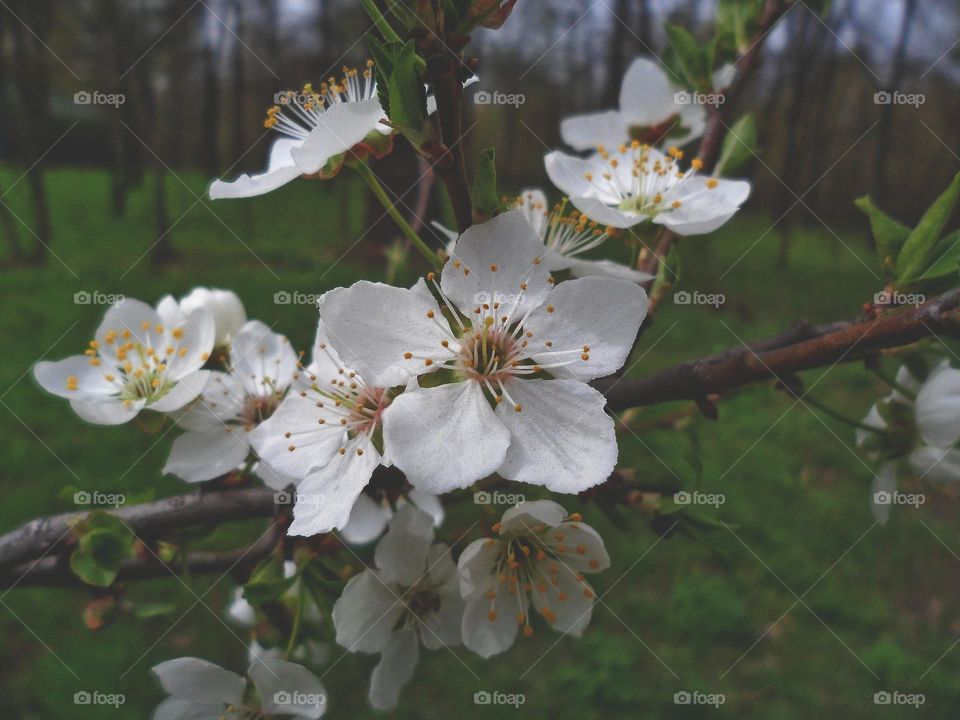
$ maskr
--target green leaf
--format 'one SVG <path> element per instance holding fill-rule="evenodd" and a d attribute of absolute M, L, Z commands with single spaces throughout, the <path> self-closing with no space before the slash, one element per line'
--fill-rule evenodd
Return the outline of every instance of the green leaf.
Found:
<path fill-rule="evenodd" d="M 906 226 L 890 217 L 876 206 L 868 195 L 857 199 L 854 203 L 869 219 L 876 248 L 882 267 L 889 270 L 892 276 L 896 271 L 896 259 L 910 234 L 910 229 Z"/>
<path fill-rule="evenodd" d="M 937 243 L 937 252 L 945 248 L 939 256 L 917 280 L 930 280 L 946 278 L 957 275 L 960 270 L 960 230 L 956 230 Z"/>
<path fill-rule="evenodd" d="M 665 27 L 671 48 L 673 49 L 678 67 L 690 88 L 707 91 L 711 89 L 711 69 L 709 65 L 709 51 L 703 44 L 699 42 L 686 30 L 680 26 L 668 23 Z"/>
<path fill-rule="evenodd" d="M 728 42 L 740 55 L 748 49 L 758 16 L 763 4 L 763 0 L 719 0 L 715 15 L 715 32 L 724 42 Z"/>
<path fill-rule="evenodd" d="M 920 275 L 929 262 L 942 231 L 953 210 L 960 192 L 960 173 L 958 173 L 944 193 L 930 206 L 905 242 L 896 262 L 900 281 L 908 281 Z"/>
<path fill-rule="evenodd" d="M 723 141 L 720 157 L 715 167 L 714 174 L 719 175 L 729 175 L 741 167 L 757 153 L 757 134 L 755 118 L 752 114 L 747 114 L 742 117 L 731 127 Z"/>
<path fill-rule="evenodd" d="M 375 64 L 374 69 L 376 74 L 378 98 L 385 113 L 390 117 L 390 112 L 388 86 L 388 80 L 393 70 L 395 63 L 395 57 L 401 47 L 399 43 L 390 43 L 382 42 L 371 33 L 366 36 L 368 46 Z"/>
<path fill-rule="evenodd" d="M 483 217 L 491 217 L 501 205 L 497 193 L 497 180 L 495 158 L 495 149 L 491 147 L 481 151 L 474 173 L 471 195 L 475 212 Z"/>
<path fill-rule="evenodd" d="M 152 603 L 140 603 L 136 604 L 133 610 L 133 615 L 138 619 L 148 619 L 170 615 L 177 610 L 177 605 L 173 603 L 167 603 L 156 602 Z"/>
<path fill-rule="evenodd" d="M 243 594 L 245 599 L 253 605 L 260 605 L 280 599 L 284 594 L 296 582 L 297 576 L 285 577 L 283 558 L 276 554 L 272 554 L 259 563 L 251 575 L 250 579 L 244 586 Z"/>
<path fill-rule="evenodd" d="M 101 587 L 107 587 L 114 582 L 124 559 L 130 557 L 134 540 L 133 536 L 121 520 L 107 513 L 96 511 L 77 524 L 75 530 L 78 536 L 78 546 L 70 556 L 69 563 L 72 571 L 86 583 Z"/>
<path fill-rule="evenodd" d="M 393 58 L 393 67 L 387 79 L 387 86 L 390 108 L 388 116 L 415 144 L 419 145 L 422 131 L 427 120 L 425 90 L 418 63 L 414 42 L 409 40 Z"/>

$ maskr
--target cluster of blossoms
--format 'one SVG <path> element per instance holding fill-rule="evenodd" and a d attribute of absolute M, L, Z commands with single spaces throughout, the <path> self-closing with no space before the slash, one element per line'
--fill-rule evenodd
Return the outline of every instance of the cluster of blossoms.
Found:
<path fill-rule="evenodd" d="M 921 380 L 908 366 L 902 366 L 893 382 L 894 388 L 889 396 L 873 405 L 856 433 L 857 446 L 879 467 L 871 488 L 872 509 L 879 522 L 886 522 L 890 509 L 890 502 L 877 502 L 878 493 L 887 497 L 896 491 L 899 478 L 910 475 L 938 483 L 954 483 L 960 480 L 960 450 L 956 446 L 960 438 L 960 417 L 957 412 L 960 401 L 960 370 L 952 368 L 947 360 L 942 360 Z"/>
<path fill-rule="evenodd" d="M 493 476 L 576 494 L 607 480 L 619 458 L 614 423 L 592 381 L 615 373 L 625 364 L 647 312 L 649 274 L 610 260 L 588 257 L 604 243 L 647 220 L 686 235 L 709 233 L 731 218 L 750 193 L 748 183 L 701 176 L 699 159 L 681 171 L 682 150 L 661 142 L 686 142 L 703 132 L 703 109 L 695 104 L 674 108 L 674 89 L 656 64 L 638 59 L 626 76 L 619 111 L 565 120 L 561 136 L 575 150 L 595 150 L 585 158 L 554 152 L 545 157 L 546 174 L 568 197 L 551 206 L 543 190 L 527 188 L 506 211 L 459 234 L 449 232 L 444 266 L 408 288 L 363 281 L 322 295 L 312 355 L 303 362 L 286 338 L 259 320 L 250 320 L 233 292 L 200 288 L 178 301 L 166 296 L 155 308 L 133 299 L 110 308 L 84 355 L 36 365 L 33 375 L 46 390 L 69 400 L 77 414 L 93 423 L 116 425 L 148 410 L 164 414 L 185 431 L 175 439 L 164 470 L 192 484 L 254 473 L 276 491 L 296 488 L 290 536 L 311 536 L 339 529 L 347 543 L 376 543 L 375 566 L 351 578 L 332 611 L 337 642 L 348 650 L 380 654 L 370 685 L 370 700 L 377 708 L 392 708 L 413 673 L 421 645 L 428 649 L 462 644 L 485 658 L 507 650 L 520 632 L 532 636 L 534 614 L 561 633 L 579 636 L 590 621 L 595 595 L 584 575 L 606 569 L 610 562 L 599 534 L 551 500 L 530 501 L 509 509 L 493 529 L 495 537 L 473 541 L 455 562 L 448 546 L 433 540 L 444 515 L 439 496 Z M 271 191 L 299 177 L 332 178 L 345 163 L 361 165 L 390 151 L 395 128 L 384 118 L 371 62 L 362 72 L 345 68 L 343 78 L 279 95 L 264 124 L 278 132 L 265 173 L 212 183 L 211 198 L 247 197 Z M 313 674 L 255 643 L 250 649 L 252 690 L 243 678 L 192 657 L 164 663 L 154 670 L 171 697 L 158 709 L 156 718 L 292 716 L 315 719 L 325 711 L 325 693 Z M 368 486 L 378 467 L 391 465 L 403 473 L 409 486 L 387 502 Z M 230 620 L 250 628 L 257 611 L 238 593 L 229 609 Z M 297 659 L 316 661 L 322 649 L 305 645 Z"/>

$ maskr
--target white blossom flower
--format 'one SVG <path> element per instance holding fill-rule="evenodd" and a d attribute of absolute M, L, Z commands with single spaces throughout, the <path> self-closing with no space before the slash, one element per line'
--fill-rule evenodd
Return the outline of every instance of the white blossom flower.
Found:
<path fill-rule="evenodd" d="M 259 696 L 259 701 L 244 702 L 248 693 L 246 679 L 213 663 L 193 657 L 183 657 L 161 663 L 152 669 L 164 689 L 170 696 L 159 705 L 153 715 L 153 720 L 241 720 L 260 717 L 289 716 L 296 720 L 315 720 L 323 716 L 327 706 L 326 690 L 320 680 L 303 666 L 281 660 L 258 661 L 252 664 L 247 672 Z"/>
<path fill-rule="evenodd" d="M 605 397 L 586 383 L 614 372 L 625 363 L 649 303 L 643 289 L 629 281 L 591 276 L 554 284 L 542 261 L 544 248 L 520 210 L 514 210 L 467 230 L 458 241 L 454 256 L 445 264 L 439 285 L 432 272 L 428 277 L 442 298 L 447 318 L 423 281 L 412 290 L 363 281 L 328 293 L 324 305 L 326 330 L 347 364 L 380 386 L 394 386 L 420 378 L 394 400 L 384 418 L 384 439 L 392 461 L 416 488 L 437 494 L 466 486 L 496 471 L 508 479 L 544 485 L 557 492 L 577 492 L 606 480 L 616 463 L 617 449 L 613 421 L 604 411 Z"/>
<path fill-rule="evenodd" d="M 700 104 L 677 102 L 683 90 L 672 82 L 659 62 L 645 58 L 637 58 L 632 62 L 622 81 L 619 103 L 619 109 L 570 117 L 561 122 L 560 130 L 563 141 L 575 150 L 590 150 L 599 145 L 615 146 L 635 140 L 655 145 L 668 141 L 675 144 L 684 144 L 702 135 L 705 127 L 705 107 Z"/>
<path fill-rule="evenodd" d="M 263 421 L 271 416 L 283 399 L 297 369 L 297 357 L 286 337 L 275 333 L 261 321 L 251 321 L 246 323 L 233 340 L 228 358 L 228 372 L 212 371 L 198 400 L 178 419 L 178 423 L 189 431 L 175 439 L 163 472 L 176 475 L 187 482 L 207 481 L 236 469 L 246 460 L 250 449 L 250 433 Z"/>
<path fill-rule="evenodd" d="M 702 162 L 695 158 L 686 172 L 678 169 L 683 152 L 671 147 L 665 155 L 647 145 L 635 141 L 611 151 L 601 144 L 594 155 L 581 159 L 555 150 L 545 156 L 545 167 L 551 181 L 570 197 L 575 207 L 595 222 L 618 228 L 629 228 L 648 220 L 664 226 L 679 235 L 695 235 L 713 232 L 731 218 L 750 194 L 750 183 L 744 180 L 730 180 L 698 176 L 697 171 L 702 168 Z"/>
<path fill-rule="evenodd" d="M 872 507 L 878 522 L 885 523 L 889 515 L 890 504 L 876 502 L 876 493 L 893 493 L 896 489 L 897 479 L 907 467 L 919 478 L 941 483 L 952 483 L 960 480 L 960 448 L 956 448 L 960 435 L 960 370 L 952 368 L 945 359 L 934 368 L 923 382 L 919 382 L 906 366 L 901 367 L 895 379 L 896 387 L 887 398 L 873 405 L 862 423 L 881 432 L 860 429 L 856 431 L 857 444 L 872 461 L 880 463 L 871 488 Z"/>
<path fill-rule="evenodd" d="M 241 300 L 235 293 L 229 290 L 196 287 L 187 295 L 181 298 L 178 304 L 180 309 L 188 314 L 200 308 L 207 308 L 213 315 L 215 327 L 215 346 L 220 348 L 229 346 L 233 338 L 237 335 L 247 322 L 247 316 Z"/>
<path fill-rule="evenodd" d="M 461 594 L 466 602 L 462 624 L 463 641 L 468 648 L 486 658 L 507 650 L 513 643 L 520 627 L 526 636 L 534 634 L 530 619 L 530 606 L 543 617 L 554 630 L 579 637 L 590 622 L 595 594 L 582 573 L 599 572 L 609 567 L 610 562 L 602 540 L 595 530 L 582 522 L 578 513 L 569 515 L 559 504 L 547 500 L 524 502 L 508 510 L 494 527 L 497 537 L 476 540 L 465 548 L 458 561 Z"/>
<path fill-rule="evenodd" d="M 38 362 L 33 369 L 34 377 L 43 388 L 57 396 L 70 400 L 72 409 L 82 418 L 94 424 L 113 425 L 129 421 L 145 408 L 159 412 L 171 412 L 182 408 L 202 391 L 209 373 L 201 369 L 210 356 L 214 341 L 214 323 L 212 315 L 206 310 L 196 312 L 176 323 L 168 323 L 162 315 L 145 303 L 127 298 L 109 309 L 84 355 L 74 356 L 55 362 Z"/>
<path fill-rule="evenodd" d="M 273 415 L 251 432 L 250 439 L 259 457 L 278 473 L 298 481 L 294 520 L 287 532 L 292 535 L 313 535 L 344 527 L 348 522 L 352 507 L 378 465 L 386 461 L 374 441 L 392 397 L 386 388 L 367 384 L 359 374 L 344 365 L 328 341 L 322 319 L 318 327 L 311 364 L 295 375 L 293 387 Z"/>
<path fill-rule="evenodd" d="M 390 521 L 389 529 L 374 549 L 376 569 L 368 569 L 351 579 L 335 605 L 332 613 L 337 643 L 351 652 L 380 653 L 381 657 L 371 677 L 369 699 L 376 709 L 390 709 L 397 703 L 401 689 L 412 677 L 419 655 L 419 645 L 432 649 L 460 644 L 460 627 L 463 604 L 459 593 L 456 566 L 445 543 L 434 543 L 433 519 L 426 513 L 409 504 L 399 509 Z"/>
<path fill-rule="evenodd" d="M 279 102 L 268 110 L 264 125 L 279 132 L 283 137 L 273 143 L 267 170 L 258 175 L 242 175 L 233 182 L 215 181 L 209 191 L 211 199 L 250 197 L 270 192 L 303 175 L 308 176 L 321 173 L 330 160 L 349 151 L 373 134 L 389 135 L 393 130 L 382 122 L 386 115 L 378 100 L 372 60 L 363 71 L 345 68 L 342 80 L 331 78 L 316 90 L 308 83 L 300 92 L 290 91 L 278 95 Z M 376 150 L 372 145 L 366 151 Z"/>
<path fill-rule="evenodd" d="M 342 528 L 341 535 L 346 542 L 356 545 L 367 544 L 380 537 L 395 513 L 387 499 L 376 501 L 369 494 L 361 493 L 352 507 L 347 524 Z M 429 514 L 434 519 L 434 528 L 439 528 L 443 521 L 445 513 L 441 502 L 438 496 L 412 488 L 406 493 L 406 497 L 398 497 L 397 504 L 401 506 L 408 501 Z"/>
<path fill-rule="evenodd" d="M 598 260 L 583 259 L 580 255 L 603 244 L 613 233 L 611 228 L 602 228 L 596 223 L 577 211 L 567 212 L 567 199 L 550 209 L 544 192 L 539 187 L 522 190 L 514 205 L 521 210 L 545 247 L 543 262 L 549 271 L 570 270 L 573 276 L 580 277 L 595 275 L 620 278 L 638 282 L 643 282 L 652 279 L 652 275 L 606 259 Z M 453 255 L 458 234 L 437 223 L 431 224 L 449 239 L 446 249 L 448 255 Z"/>

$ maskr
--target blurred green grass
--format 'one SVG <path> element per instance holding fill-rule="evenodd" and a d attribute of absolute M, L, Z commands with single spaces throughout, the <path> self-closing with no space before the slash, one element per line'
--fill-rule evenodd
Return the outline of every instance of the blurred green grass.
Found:
<path fill-rule="evenodd" d="M 731 526 L 707 533 L 707 547 L 679 535 L 660 540 L 640 514 L 630 518 L 630 530 L 617 530 L 596 508 L 562 497 L 567 510 L 579 510 L 605 537 L 614 565 L 594 582 L 602 599 L 582 640 L 562 639 L 540 626 L 531 640 L 521 638 L 510 653 L 485 662 L 460 648 L 425 653 L 396 713 L 396 717 L 518 717 L 513 707 L 474 707 L 473 694 L 480 690 L 523 693 L 525 716 L 684 718 L 728 717 L 788 720 L 837 713 L 850 718 L 894 717 L 899 711 L 874 706 L 873 693 L 882 689 L 926 693 L 926 705 L 909 716 L 952 718 L 960 696 L 960 651 L 948 652 L 960 630 L 960 540 L 954 503 L 942 498 L 920 511 L 895 509 L 887 527 L 874 527 L 868 504 L 869 471 L 853 452 L 849 428 L 815 416 L 766 383 L 721 402 L 719 423 L 695 419 L 685 431 L 652 430 L 621 436 L 621 457 L 642 478 L 695 481 L 691 455 L 698 446 L 703 467 L 702 491 L 726 494 L 717 516 Z M 174 243 L 180 260 L 160 271 L 144 256 L 154 239 L 148 187 L 133 191 L 125 218 L 112 217 L 105 173 L 71 169 L 49 172 L 56 256 L 45 269 L 4 269 L 0 384 L 3 474 L 0 531 L 64 508 L 59 498 L 62 487 L 167 495 L 187 490 L 181 482 L 159 476 L 173 434 L 146 434 L 133 425 L 97 429 L 78 420 L 64 402 L 41 393 L 27 372 L 34 361 L 70 355 L 85 347 L 105 308 L 73 303 L 76 291 L 119 293 L 151 302 L 200 284 L 237 290 L 252 316 L 274 325 L 299 348 L 308 348 L 316 325 L 313 306 L 274 304 L 276 291 L 315 293 L 362 278 L 385 279 L 382 251 L 363 236 L 369 211 L 362 188 L 348 179 L 335 183 L 299 182 L 261 199 L 205 205 L 195 201 L 205 187 L 200 177 L 168 178 Z M 172 656 L 198 655 L 240 672 L 246 667 L 245 634 L 219 621 L 233 583 L 206 578 L 170 578 L 138 584 L 127 591 L 135 602 L 173 602 L 173 614 L 143 622 L 125 616 L 96 633 L 84 627 L 80 613 L 93 594 L 76 590 L 16 588 L 1 598 L 0 683 L 7 717 L 146 718 L 162 696 L 148 670 Z M 822 226 L 796 231 L 789 273 L 775 270 L 777 236 L 766 217 L 744 213 L 709 240 L 683 241 L 684 289 L 724 293 L 728 301 L 718 309 L 665 302 L 631 362 L 634 376 L 774 333 L 801 317 L 820 322 L 853 315 L 879 284 L 870 271 Z M 375 717 L 364 700 L 373 656 L 347 655 L 333 646 L 326 681 L 331 698 L 330 717 Z M 853 417 L 861 417 L 881 388 L 857 366 L 805 372 L 812 394 Z M 481 515 L 486 525 L 496 517 L 468 502 L 451 513 L 441 535 L 453 541 Z M 124 692 L 128 702 L 120 711 L 72 705 L 74 691 Z M 680 690 L 725 693 L 721 709 L 674 706 L 673 693 Z M 861 229 L 836 228 L 845 244 L 871 265 Z M 31 223 L 25 188 L 20 184 L 4 199 L 25 222 Z M 642 409 L 634 421 L 645 422 L 679 406 Z M 18 174 L 2 172 L 4 188 L 13 184 Z"/>

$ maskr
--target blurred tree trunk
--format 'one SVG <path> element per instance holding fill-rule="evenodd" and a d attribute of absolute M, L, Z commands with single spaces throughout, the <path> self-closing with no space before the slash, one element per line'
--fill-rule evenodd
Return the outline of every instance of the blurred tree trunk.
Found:
<path fill-rule="evenodd" d="M 875 199 L 882 205 L 885 200 L 886 176 L 891 138 L 894 105 L 890 102 L 879 106 L 880 115 L 875 160 L 874 193 Z M 917 4 L 916 0 L 904 0 L 903 13 L 899 33 L 888 82 L 884 88 L 886 92 L 891 93 L 900 90 L 899 86 L 903 78 L 905 67 L 906 52 L 915 16 Z"/>
<path fill-rule="evenodd" d="M 232 89 L 231 94 L 233 127 L 232 140 L 232 152 L 231 163 L 238 162 L 247 149 L 245 138 L 245 128 L 248 120 L 245 110 L 246 78 L 244 56 L 246 49 L 244 45 L 244 29 L 243 6 L 240 0 L 232 0 L 233 18 L 234 25 L 233 30 L 235 35 L 231 66 Z"/>
<path fill-rule="evenodd" d="M 220 87 L 218 62 L 223 44 L 225 29 L 223 24 L 213 16 L 213 11 L 205 7 L 205 12 L 200 14 L 200 28 L 202 47 L 203 99 L 201 116 L 203 145 L 201 153 L 204 173 L 210 177 L 217 177 L 221 170 L 219 158 L 220 100 Z M 208 31 L 206 25 L 209 23 L 213 29 Z"/>
<path fill-rule="evenodd" d="M 104 65 L 110 69 L 114 91 L 128 96 L 122 76 L 129 61 L 128 31 L 126 29 L 130 20 L 116 0 L 102 0 L 98 4 L 97 28 L 92 28 L 90 32 L 95 32 L 100 28 L 110 28 L 102 48 Z M 110 141 L 111 155 L 110 159 L 111 203 L 113 212 L 116 217 L 122 217 L 126 214 L 128 185 L 127 135 L 123 127 L 124 118 L 130 115 L 126 102 L 110 114 Z"/>
<path fill-rule="evenodd" d="M 631 0 L 617 0 L 615 5 L 612 9 L 612 29 L 608 47 L 608 52 L 606 66 L 606 80 L 603 102 L 605 106 L 617 107 L 621 84 L 627 61 L 625 56 L 628 50 Z"/>
<path fill-rule="evenodd" d="M 52 237 L 52 233 L 48 198 L 44 175 L 49 125 L 48 113 L 49 87 L 46 49 L 42 47 L 40 38 L 49 38 L 54 2 L 28 4 L 22 0 L 14 4 L 14 12 L 31 27 L 32 33 L 16 28 L 12 31 L 14 60 L 18 70 L 14 75 L 22 108 L 22 117 L 29 119 L 21 124 L 21 137 L 26 163 L 34 165 L 27 174 L 26 181 L 29 188 L 35 226 L 32 231 L 38 241 L 27 259 L 34 264 L 45 264 Z"/>

